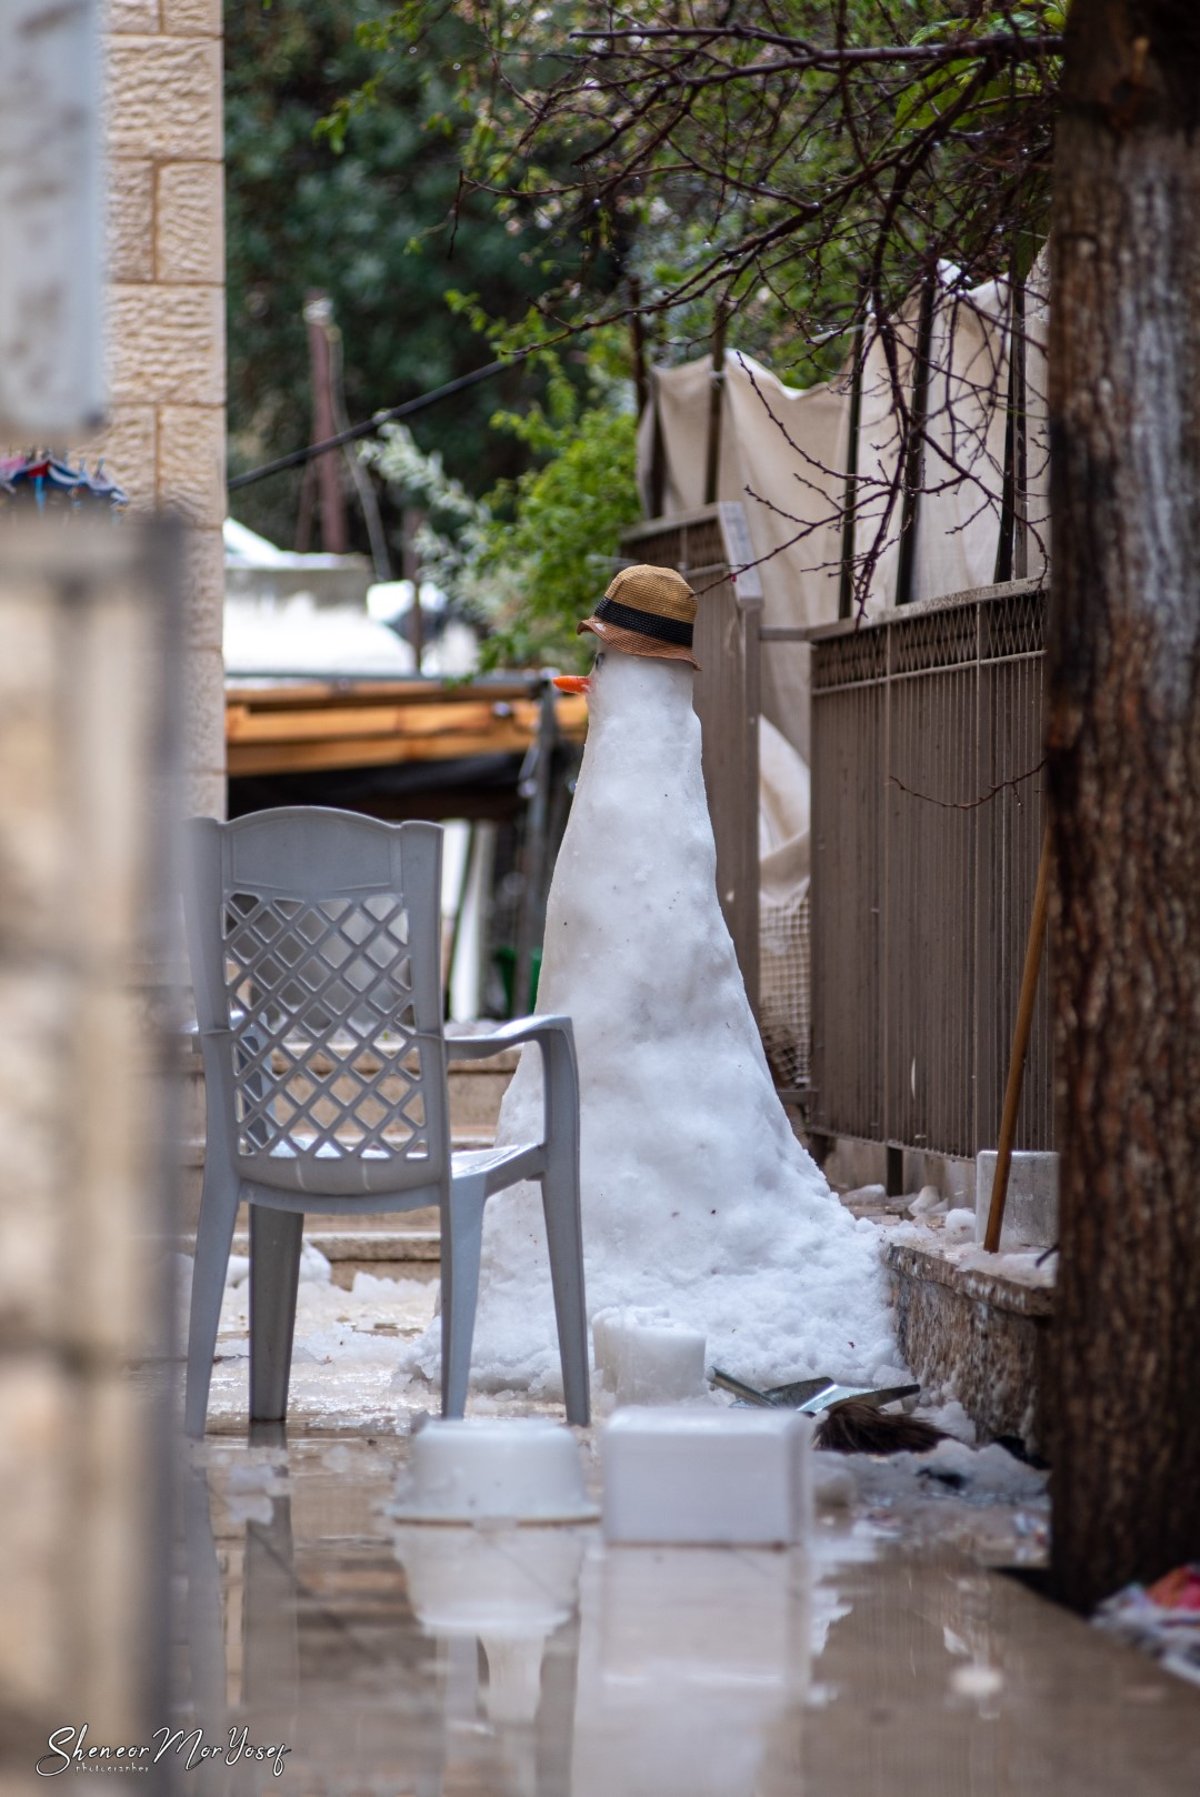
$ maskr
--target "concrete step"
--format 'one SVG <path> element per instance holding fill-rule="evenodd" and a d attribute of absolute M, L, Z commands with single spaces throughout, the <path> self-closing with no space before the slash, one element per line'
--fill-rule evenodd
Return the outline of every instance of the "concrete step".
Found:
<path fill-rule="evenodd" d="M 381 1278 L 434 1279 L 439 1273 L 440 1243 L 436 1211 L 419 1211 L 383 1217 L 354 1219 L 354 1227 L 343 1227 L 326 1218 L 310 1218 L 303 1237 L 320 1250 L 331 1263 L 333 1283 L 348 1290 L 360 1270 Z M 233 1239 L 232 1253 L 244 1257 L 249 1255 L 249 1226 L 242 1212 Z M 178 1242 L 179 1251 L 191 1255 L 195 1252 L 195 1229 L 184 1232 Z"/>

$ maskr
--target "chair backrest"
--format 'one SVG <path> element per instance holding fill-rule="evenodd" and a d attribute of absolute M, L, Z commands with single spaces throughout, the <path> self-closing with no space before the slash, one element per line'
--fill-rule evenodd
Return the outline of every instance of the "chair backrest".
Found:
<path fill-rule="evenodd" d="M 209 1090 L 209 1153 L 227 1153 L 238 1176 L 279 1189 L 340 1195 L 399 1191 L 444 1181 L 450 1158 L 440 967 L 441 828 L 427 823 L 389 824 L 334 810 L 300 807 L 253 814 L 226 825 L 208 817 L 189 820 L 185 906 L 193 977 Z"/>

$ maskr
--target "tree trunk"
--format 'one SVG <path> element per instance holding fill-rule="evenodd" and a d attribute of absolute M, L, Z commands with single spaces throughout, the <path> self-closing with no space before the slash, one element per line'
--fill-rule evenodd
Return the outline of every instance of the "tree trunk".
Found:
<path fill-rule="evenodd" d="M 1053 1469 L 1053 1581 L 1061 1598 L 1084 1609 L 1133 1578 L 1148 1579 L 1200 1553 L 1200 133 L 1200 8 L 1191 0 L 1074 0 L 1068 30 L 1052 239 L 1051 395 L 1053 570 L 1048 760 L 1056 868 L 1055 1021 L 1062 1208 Z"/>

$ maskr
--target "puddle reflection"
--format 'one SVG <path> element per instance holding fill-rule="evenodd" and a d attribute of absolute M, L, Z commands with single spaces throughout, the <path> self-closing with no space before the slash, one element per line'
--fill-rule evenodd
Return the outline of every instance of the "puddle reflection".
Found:
<path fill-rule="evenodd" d="M 808 1559 L 799 1552 L 621 1548 L 589 1554 L 581 1588 L 580 1669 L 571 1788 L 574 1797 L 749 1797 L 762 1790 L 764 1765 L 788 1714 L 796 1719 L 810 1679 Z"/>
<path fill-rule="evenodd" d="M 1134 1789 L 1187 1793 L 1200 1789 L 1200 1705 L 1146 1663 L 952 1550 L 906 1554 L 865 1526 L 818 1527 L 811 1552 L 604 1547 L 595 1527 L 474 1528 L 402 1525 L 384 1519 L 402 1449 L 364 1443 L 360 1451 L 309 1442 L 285 1450 L 220 1449 L 190 1475 L 181 1494 L 181 1572 L 173 1728 L 201 1727 L 205 1741 L 289 1746 L 283 1777 L 242 1756 L 176 1771 L 174 1790 L 220 1797 L 762 1797 L 1127 1797 Z"/>

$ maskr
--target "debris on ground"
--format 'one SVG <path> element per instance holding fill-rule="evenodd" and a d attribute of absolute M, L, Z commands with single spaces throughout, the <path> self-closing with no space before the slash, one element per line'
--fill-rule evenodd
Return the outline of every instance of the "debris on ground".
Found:
<path fill-rule="evenodd" d="M 827 1374 L 760 1389 L 734 1376 L 714 1367 L 710 1375 L 711 1383 L 733 1394 L 740 1402 L 758 1407 L 791 1408 L 813 1416 L 853 1399 L 877 1409 L 894 1402 L 920 1395 L 920 1384 L 909 1382 L 883 1387 L 866 1387 L 840 1384 Z"/>
<path fill-rule="evenodd" d="M 935 1426 L 916 1417 L 903 1414 L 885 1414 L 870 1400 L 848 1399 L 830 1408 L 818 1427 L 814 1437 L 814 1445 L 819 1449 L 844 1453 L 889 1454 L 930 1452 L 947 1437 Z"/>
<path fill-rule="evenodd" d="M 1148 1587 L 1134 1581 L 1102 1603 L 1091 1618 L 1095 1626 L 1154 1656 L 1165 1669 L 1200 1686 L 1200 1561 L 1173 1570 Z"/>

